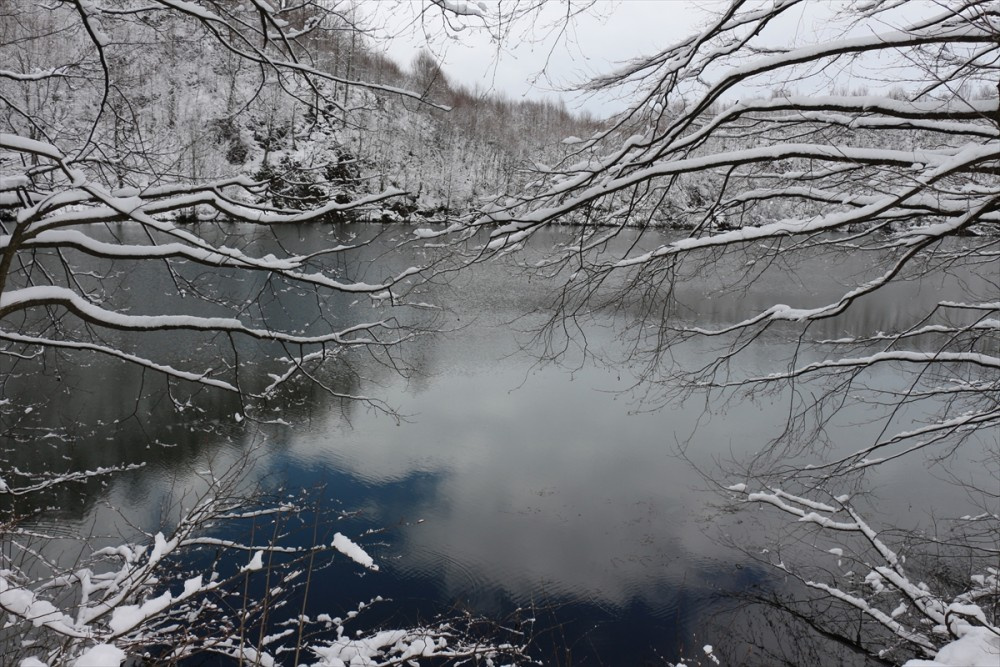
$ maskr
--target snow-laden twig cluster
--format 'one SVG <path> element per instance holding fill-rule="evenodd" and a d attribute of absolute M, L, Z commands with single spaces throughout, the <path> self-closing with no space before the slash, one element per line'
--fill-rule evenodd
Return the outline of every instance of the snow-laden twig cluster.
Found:
<path fill-rule="evenodd" d="M 998 306 L 995 280 L 991 279 L 1000 231 L 1000 106 L 995 88 L 998 20 L 985 2 L 967 2 L 914 18 L 885 1 L 846 10 L 831 23 L 844 34 L 819 43 L 780 45 L 762 43 L 761 30 L 801 7 L 801 1 L 791 0 L 763 7 L 735 1 L 698 35 L 592 82 L 599 90 L 634 88 L 634 104 L 608 130 L 581 144 L 579 160 L 552 168 L 521 196 L 488 210 L 465 227 L 483 237 L 473 244 L 474 260 L 518 249 L 541 229 L 564 222 L 577 223 L 578 236 L 529 267 L 564 279 L 548 328 L 555 331 L 594 312 L 623 311 L 624 332 L 635 341 L 631 360 L 645 368 L 642 378 L 667 393 L 676 390 L 678 376 L 686 386 L 766 386 L 831 376 L 838 385 L 875 367 L 893 364 L 921 376 L 913 391 L 951 397 L 973 431 L 997 425 Z M 696 294 L 753 292 L 754 285 L 779 273 L 819 273 L 845 255 L 871 257 L 864 273 L 829 278 L 846 284 L 833 300 L 776 303 L 745 312 L 714 328 L 685 324 L 684 310 L 698 311 L 700 303 L 679 298 L 684 289 Z M 961 304 L 942 303 L 886 331 L 851 331 L 843 336 L 824 335 L 839 317 L 903 281 L 943 281 L 953 275 L 966 282 L 969 297 Z M 813 352 L 827 361 L 790 364 L 763 377 L 738 372 L 740 355 L 756 339 L 790 330 L 799 335 L 803 352 Z M 830 68 L 861 68 L 876 54 L 890 63 L 907 63 L 914 80 L 900 79 L 891 95 L 850 89 L 821 75 Z M 720 355 L 702 368 L 678 369 L 670 362 L 670 346 L 695 338 L 715 338 Z M 951 411 L 939 420 L 938 431 L 961 435 Z M 810 92 L 768 88 L 784 76 Z M 898 452 L 922 448 L 900 432 Z M 683 230 L 663 238 L 665 226 Z"/>
<path fill-rule="evenodd" d="M 207 488 L 196 496 L 187 498 L 177 521 L 168 531 L 98 547 L 96 536 L 78 538 L 86 555 L 69 566 L 45 554 L 65 539 L 12 525 L 3 527 L 4 550 L 0 567 L 0 604 L 5 620 L 2 636 L 5 659 L 35 667 L 118 665 L 130 660 L 152 659 L 159 664 L 171 664 L 199 654 L 213 654 L 237 664 L 335 666 L 351 665 L 442 664 L 472 659 L 524 660 L 524 644 L 500 644 L 474 639 L 461 628 L 475 619 L 456 617 L 418 626 L 347 633 L 353 620 L 372 604 L 385 603 L 379 597 L 340 617 L 324 613 L 311 617 L 291 611 L 292 603 L 303 605 L 314 570 L 327 569 L 329 560 L 344 558 L 373 573 L 379 567 L 362 546 L 338 531 L 329 542 L 303 546 L 282 543 L 288 523 L 305 508 L 285 501 L 271 505 L 242 490 L 254 454 L 251 450 L 219 477 L 206 474 Z M 252 534 L 265 537 L 264 543 L 216 536 L 234 524 L 258 526 Z M 206 548 L 216 555 L 206 560 Z"/>
<path fill-rule="evenodd" d="M 237 381 L 217 378 L 212 368 L 201 372 L 183 370 L 142 355 L 75 336 L 37 334 L 17 315 L 64 310 L 84 325 L 118 331 L 153 331 L 180 330 L 242 336 L 296 346 L 329 346 L 330 351 L 354 346 L 388 349 L 411 337 L 394 319 L 380 319 L 308 336 L 270 325 L 244 322 L 242 318 L 158 313 L 136 315 L 115 310 L 99 287 L 86 287 L 97 274 L 79 256 L 100 260 L 164 262 L 167 278 L 172 280 L 183 298 L 183 263 L 262 274 L 273 280 L 333 293 L 380 295 L 420 273 L 421 267 L 409 267 L 377 284 L 339 280 L 321 266 L 310 268 L 317 260 L 358 249 L 356 245 L 344 244 L 310 250 L 309 254 L 255 256 L 206 238 L 197 231 L 158 218 L 156 214 L 202 204 L 214 207 L 229 220 L 268 225 L 302 222 L 319 218 L 331 212 L 363 207 L 399 193 L 391 191 L 345 204 L 334 203 L 301 213 L 283 212 L 239 202 L 222 192 L 226 187 L 254 188 L 255 184 L 242 177 L 205 185 L 109 190 L 92 180 L 54 145 L 9 134 L 0 134 L 0 148 L 20 155 L 24 161 L 44 163 L 26 171 L 23 180 L 13 179 L 11 189 L 43 168 L 55 170 L 48 187 L 31 187 L 31 205 L 21 208 L 0 241 L 0 320 L 19 323 L 0 331 L 0 337 L 16 345 L 30 347 L 47 346 L 104 353 L 173 377 L 238 392 Z M 40 269 L 24 259 L 48 251 L 61 271 Z M 119 223 L 118 234 L 108 235 L 104 230 L 108 223 Z M 246 305 L 234 304 L 239 315 Z M 122 241 L 122 236 L 136 238 L 136 242 Z"/>
<path fill-rule="evenodd" d="M 915 652 L 929 660 L 913 659 L 908 665 L 965 665 L 994 664 L 1000 654 L 1000 626 L 996 611 L 1000 598 L 1000 570 L 996 566 L 997 551 L 979 555 L 982 571 L 971 574 L 962 592 L 949 597 L 942 582 L 927 583 L 912 573 L 919 565 L 906 566 L 907 559 L 892 546 L 889 538 L 884 536 L 855 510 L 847 494 L 821 501 L 775 488 L 754 491 L 743 482 L 727 488 L 745 503 L 770 506 L 793 518 L 799 528 L 813 528 L 819 535 L 808 540 L 815 548 L 827 551 L 818 560 L 831 560 L 825 570 L 798 560 L 793 561 L 769 550 L 773 566 L 794 577 L 818 595 L 854 609 L 892 639 L 882 639 L 883 648 L 879 648 L 878 633 L 870 629 L 859 640 L 862 649 L 880 657 L 904 657 Z M 995 527 L 1000 520 L 1000 515 L 979 517 Z M 817 577 L 818 571 L 826 574 L 825 581 Z"/>
<path fill-rule="evenodd" d="M 601 355 L 586 339 L 586 325 L 613 312 L 626 345 L 613 364 L 632 364 L 639 378 L 632 389 L 650 405 L 703 392 L 735 402 L 777 397 L 788 402 L 788 418 L 770 442 L 758 443 L 750 460 L 735 462 L 756 484 L 808 489 L 818 494 L 865 484 L 864 476 L 918 455 L 939 463 L 955 457 L 985 461 L 986 481 L 954 482 L 980 508 L 996 507 L 997 430 L 1000 425 L 1000 294 L 996 268 L 1000 252 L 1000 20 L 993 2 L 977 0 L 921 7 L 889 0 L 850 3 L 829 12 L 821 35 L 773 29 L 806 11 L 806 0 L 757 3 L 735 0 L 720 8 L 698 33 L 591 81 L 591 90 L 623 94 L 633 103 L 602 131 L 582 140 L 570 139 L 573 157 L 540 172 L 530 186 L 465 222 L 470 263 L 521 252 L 524 267 L 560 282 L 537 336 L 547 358 L 558 359 L 570 349 Z M 916 585 L 896 571 L 899 594 L 945 636 L 897 620 L 891 612 L 833 583 L 810 579 L 815 589 L 869 615 L 875 637 L 933 652 L 958 633 L 943 616 L 964 603 L 944 592 L 922 607 Z M 865 542 L 869 525 L 835 504 L 805 510 L 807 499 L 767 492 L 754 502 L 774 501 L 787 514 L 823 530 L 845 530 Z M 911 303 L 902 287 L 957 290 L 962 297 Z M 565 223 L 565 242 L 546 251 L 540 231 Z M 794 342 L 792 355 L 773 360 L 767 343 L 775 338 Z M 868 542 L 888 575 L 895 571 L 883 541 Z M 867 438 L 833 451 L 834 435 L 855 439 L 861 420 Z M 981 542 L 996 553 L 994 515 Z M 957 551 L 977 553 L 981 543 L 958 538 Z M 723 313 L 711 326 L 697 316 L 705 311 Z M 852 75 L 872 83 L 869 88 L 851 87 Z M 928 556 L 930 563 L 951 563 L 945 556 Z"/>

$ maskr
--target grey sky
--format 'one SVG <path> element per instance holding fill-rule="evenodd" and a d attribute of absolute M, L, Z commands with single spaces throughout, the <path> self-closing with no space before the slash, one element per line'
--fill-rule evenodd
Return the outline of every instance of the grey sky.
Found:
<path fill-rule="evenodd" d="M 577 16 L 566 26 L 566 2 L 555 0 L 511 30 L 503 44 L 496 44 L 474 19 L 465 19 L 465 30 L 460 19 L 451 19 L 447 26 L 440 11 L 426 0 L 363 4 L 390 35 L 387 54 L 404 66 L 408 66 L 419 49 L 427 46 L 442 63 L 446 76 L 467 86 L 502 92 L 514 98 L 562 97 L 571 108 L 583 108 L 601 117 L 622 110 L 626 102 L 607 97 L 583 99 L 560 90 L 614 69 L 617 63 L 655 52 L 691 34 L 726 4 L 727 0 L 596 0 L 592 9 Z M 905 68 L 889 76 L 886 69 L 897 64 L 861 59 L 825 71 L 781 70 L 787 80 L 755 80 L 753 95 L 788 86 L 806 93 L 828 93 L 835 86 L 860 87 L 881 86 L 900 81 L 915 73 Z M 760 34 L 760 44 L 783 47 L 813 44 L 854 33 L 841 22 L 829 20 L 845 5 L 837 0 L 816 0 L 793 7 Z M 941 11 L 935 2 L 916 0 L 882 16 L 886 24 L 913 19 L 917 14 Z M 729 92 L 737 97 L 749 93 L 741 86 Z"/>
<path fill-rule="evenodd" d="M 393 6 L 396 11 L 382 19 L 397 36 L 390 40 L 388 55 L 407 67 L 420 47 L 427 45 L 442 62 L 445 73 L 452 79 L 470 87 L 477 84 L 482 88 L 503 91 L 512 97 L 563 97 L 571 107 L 582 106 L 599 115 L 620 109 L 622 105 L 608 99 L 578 100 L 556 91 L 613 68 L 615 63 L 653 51 L 686 35 L 705 19 L 704 7 L 709 3 L 684 0 L 626 0 L 615 2 L 598 0 L 593 11 L 578 16 L 564 32 L 558 30 L 564 24 L 565 4 L 555 2 L 542 10 L 534 21 L 517 26 L 502 47 L 493 43 L 487 31 L 470 27 L 457 33 L 445 30 L 438 14 L 428 11 L 422 24 L 417 16 L 426 3 L 383 3 L 378 7 L 384 11 Z"/>

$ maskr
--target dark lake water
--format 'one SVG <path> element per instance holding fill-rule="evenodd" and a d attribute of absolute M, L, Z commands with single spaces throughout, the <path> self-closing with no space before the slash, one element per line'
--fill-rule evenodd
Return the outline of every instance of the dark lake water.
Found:
<path fill-rule="evenodd" d="M 95 357 L 54 355 L 33 364 L 0 359 L 4 373 L 4 443 L 8 467 L 55 470 L 144 461 L 143 469 L 60 491 L 30 510 L 35 524 L 68 533 L 108 535 L 129 531 L 121 519 L 153 531 L 173 501 L 202 483 L 198 475 L 211 466 L 224 467 L 247 447 L 257 446 L 255 474 L 269 483 L 318 491 L 325 508 L 352 513 L 340 529 L 356 538 L 382 567 L 360 578 L 351 568 L 327 570 L 313 588 L 311 610 L 337 613 L 377 594 L 390 598 L 381 621 L 404 622 L 456 609 L 500 618 L 517 609 L 533 610 L 540 657 L 554 664 L 633 664 L 698 656 L 704 643 L 725 647 L 731 656 L 747 655 L 732 631 L 742 613 L 728 596 L 755 587 L 779 591 L 787 583 L 727 543 L 752 544 L 740 516 L 719 509 L 720 494 L 697 470 L 717 474 L 717 461 L 751 454 L 781 432 L 787 413 L 786 393 L 706 405 L 701 395 L 645 412 L 625 390 L 634 382 L 634 370 L 625 365 L 595 363 L 571 350 L 561 364 L 538 364 L 539 349 L 527 336 L 552 294 L 551 283 L 526 277 L 505 264 L 476 266 L 426 297 L 449 304 L 439 323 L 451 332 L 415 341 L 404 353 L 415 372 L 407 379 L 361 358 L 349 360 L 366 380 L 341 387 L 379 397 L 398 410 L 402 421 L 360 404 L 344 404 L 314 387 L 300 386 L 269 408 L 284 423 L 260 425 L 234 418 L 242 409 L 234 397 L 203 391 L 179 414 L 159 389 L 163 383 L 122 364 Z M 768 276 L 752 293 L 724 299 L 708 285 L 683 293 L 692 319 L 705 326 L 722 324 L 772 303 L 814 304 L 831 297 L 866 266 L 867 258 L 838 258 L 793 275 Z M 916 525 L 934 513 L 957 516 L 969 510 L 949 485 L 937 479 L 920 456 L 870 474 L 871 502 L 888 521 Z M 834 336 L 856 329 L 888 329 L 910 309 L 945 298 L 961 299 L 967 288 L 957 280 L 930 284 L 909 283 L 862 304 L 850 317 L 823 324 Z M 872 434 L 857 414 L 847 414 L 831 427 L 831 451 L 850 451 Z M 741 363 L 766 369 L 789 354 L 792 343 L 777 332 L 750 349 Z M 138 306 L 156 308 L 157 278 L 123 266 L 122 286 Z M 413 259 L 387 252 L 410 228 L 395 228 L 355 260 L 377 257 L 387 273 Z M 161 336 L 147 343 L 183 357 L 212 356 L 215 344 Z M 263 307 L 311 323 L 317 303 L 278 294 Z M 588 328 L 587 344 L 613 358 L 624 350 L 612 326 Z M 285 242 L 306 247 L 345 230 L 306 228 L 291 231 Z M 692 342 L 674 351 L 679 364 L 693 364 L 714 354 L 705 344 Z M 234 295 L 256 293 L 257 285 L 226 283 L 216 276 L 211 282 Z M 347 312 L 355 298 L 338 297 L 323 307 Z M 872 380 L 890 385 L 906 381 L 888 371 Z M 559 230 L 540 240 L 541 245 L 561 241 Z M 898 416 L 900 424 L 923 416 L 912 412 Z M 336 361 L 329 377 L 340 378 Z"/>

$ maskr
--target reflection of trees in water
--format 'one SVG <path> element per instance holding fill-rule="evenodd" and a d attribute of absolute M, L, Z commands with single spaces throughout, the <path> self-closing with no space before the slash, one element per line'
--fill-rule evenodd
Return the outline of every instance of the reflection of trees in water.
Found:
<path fill-rule="evenodd" d="M 4 392 L 11 400 L 0 409 L 5 466 L 31 476 L 144 464 L 144 469 L 129 472 L 121 477 L 139 488 L 156 484 L 165 471 L 183 468 L 192 462 L 208 456 L 219 447 L 242 446 L 258 426 L 244 419 L 245 408 L 238 395 L 170 381 L 118 361 L 93 356 L 80 365 L 71 355 L 49 351 L 44 359 L 34 359 L 29 365 L 45 367 L 40 373 L 26 363 L 16 364 L 3 379 Z M 329 362 L 318 377 L 323 386 L 313 382 L 291 382 L 260 410 L 259 419 L 280 418 L 291 424 L 314 411 L 335 411 L 348 418 L 358 403 L 332 396 L 327 389 L 349 395 L 360 394 L 360 374 L 378 375 L 379 367 L 362 370 L 366 361 L 345 356 Z M 105 490 L 106 478 L 98 477 L 84 483 L 58 486 L 43 494 L 34 494 L 12 501 L 18 513 L 30 513 L 49 507 L 59 507 L 61 515 L 82 518 Z"/>
<path fill-rule="evenodd" d="M 29 358 L 5 357 L 0 361 L 1 382 L 7 403 L 0 406 L 0 423 L 6 469 L 42 475 L 142 464 L 146 467 L 122 476 L 140 490 L 165 471 L 181 467 L 219 447 L 239 445 L 248 437 L 251 423 L 236 421 L 247 414 L 264 421 L 279 418 L 290 424 L 317 411 L 339 413 L 346 421 L 358 405 L 344 396 L 360 396 L 389 376 L 410 370 L 408 365 L 362 349 L 344 350 L 304 369 L 313 378 L 284 384 L 266 399 L 248 396 L 271 380 L 266 375 L 283 367 L 274 360 L 308 351 L 265 341 L 227 339 L 182 332 L 112 333 L 101 334 L 102 339 L 135 354 L 155 353 L 159 359 L 193 368 L 226 370 L 226 359 L 234 350 L 247 379 L 243 396 L 165 377 L 103 355 L 81 351 L 47 350 Z M 228 275 L 234 272 L 181 266 L 185 288 L 199 290 L 200 299 L 185 299 L 206 315 L 215 315 L 213 302 L 246 303 L 247 316 L 266 324 L 306 331 L 331 326 L 343 327 L 384 316 L 385 307 L 371 308 L 368 297 L 334 292 L 320 296 L 263 274 Z M 382 239 L 385 230 L 374 226 L 295 226 L 272 231 L 265 228 L 219 225 L 215 230 L 232 246 L 250 246 L 262 253 L 280 246 L 298 253 L 325 246 L 334 237 L 365 242 L 355 259 L 339 253 L 326 260 L 330 269 L 348 274 L 377 256 L 386 273 L 402 269 L 408 258 Z M 176 296 L 171 275 L 153 262 L 114 262 L 101 284 L 119 299 L 123 309 L 136 313 L 169 313 Z M 104 492 L 106 479 L 99 477 L 81 483 L 56 487 L 42 494 L 7 501 L 22 514 L 57 506 L 64 517 L 82 518 Z"/>

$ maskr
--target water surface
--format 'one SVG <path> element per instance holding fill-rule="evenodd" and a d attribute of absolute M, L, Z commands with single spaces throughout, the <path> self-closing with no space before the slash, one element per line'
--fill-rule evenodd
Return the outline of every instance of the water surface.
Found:
<path fill-rule="evenodd" d="M 543 320 L 553 285 L 498 264 L 478 266 L 428 296 L 450 306 L 436 323 L 451 332 L 421 339 L 405 350 L 415 372 L 405 379 L 383 367 L 351 359 L 365 380 L 346 379 L 334 363 L 328 375 L 344 389 L 377 396 L 398 409 L 401 420 L 359 404 L 346 404 L 306 385 L 283 395 L 282 424 L 258 425 L 234 418 L 242 409 L 236 397 L 200 392 L 182 412 L 136 369 L 95 357 L 53 357 L 41 374 L 35 366 L 3 360 L 7 464 L 29 469 L 90 468 L 124 462 L 147 462 L 144 469 L 57 492 L 32 520 L 54 529 L 112 535 L 121 529 L 120 513 L 136 525 L 153 530 L 171 502 L 199 484 L 197 475 L 210 465 L 223 466 L 245 447 L 258 446 L 256 475 L 292 488 L 321 489 L 328 508 L 358 512 L 347 524 L 357 537 L 374 528 L 376 535 L 358 539 L 382 565 L 380 573 L 358 577 L 333 569 L 314 586 L 314 614 L 333 604 L 336 614 L 373 595 L 391 596 L 392 622 L 411 621 L 455 608 L 498 617 L 517 609 L 534 609 L 542 657 L 583 664 L 639 664 L 644 660 L 690 656 L 706 643 L 725 645 L 729 633 L 710 622 L 732 603 L 725 596 L 756 586 L 780 590 L 783 580 L 727 544 L 726 535 L 741 536 L 742 519 L 719 509 L 720 491 L 698 471 L 718 476 L 718 462 L 752 454 L 783 430 L 789 399 L 783 392 L 714 404 L 699 396 L 644 412 L 627 390 L 636 380 L 629 366 L 598 364 L 571 351 L 561 364 L 539 363 L 540 350 L 526 333 Z M 703 326 L 722 325 L 775 302 L 809 306 L 833 297 L 843 283 L 865 270 L 865 258 L 764 279 L 751 293 L 727 298 L 709 281 L 680 293 L 687 317 Z M 899 523 L 919 523 L 932 514 L 957 515 L 968 511 L 947 484 L 929 475 L 924 461 L 916 456 L 868 476 L 875 504 Z M 942 284 L 906 283 L 860 305 L 850 317 L 824 323 L 824 334 L 889 328 L 912 308 L 965 294 L 958 280 Z M 348 320 L 354 298 L 337 296 L 322 304 L 279 292 L 260 305 L 269 315 L 316 323 L 317 313 Z M 848 414 L 831 426 L 832 451 L 851 451 L 874 433 L 858 414 Z M 747 368 L 767 369 L 790 353 L 792 342 L 776 331 L 742 357 Z M 355 261 L 378 256 L 383 274 L 398 270 L 414 258 L 387 254 L 407 228 L 396 228 Z M 155 276 L 123 266 L 123 286 L 145 307 L 156 308 Z M 613 358 L 624 352 L 609 316 L 604 325 L 587 328 L 587 344 Z M 696 364 L 715 354 L 705 343 L 691 342 L 673 351 L 678 364 Z M 307 247 L 342 231 L 303 227 L 283 241 Z M 211 281 L 231 297 L 259 293 L 259 284 L 230 283 L 217 275 Z M 213 354 L 212 344 L 198 348 L 170 340 L 172 353 L 187 357 Z M 887 369 L 872 382 L 902 383 Z M 540 243 L 560 241 L 558 229 Z M 920 418 L 904 412 L 900 421 Z"/>

